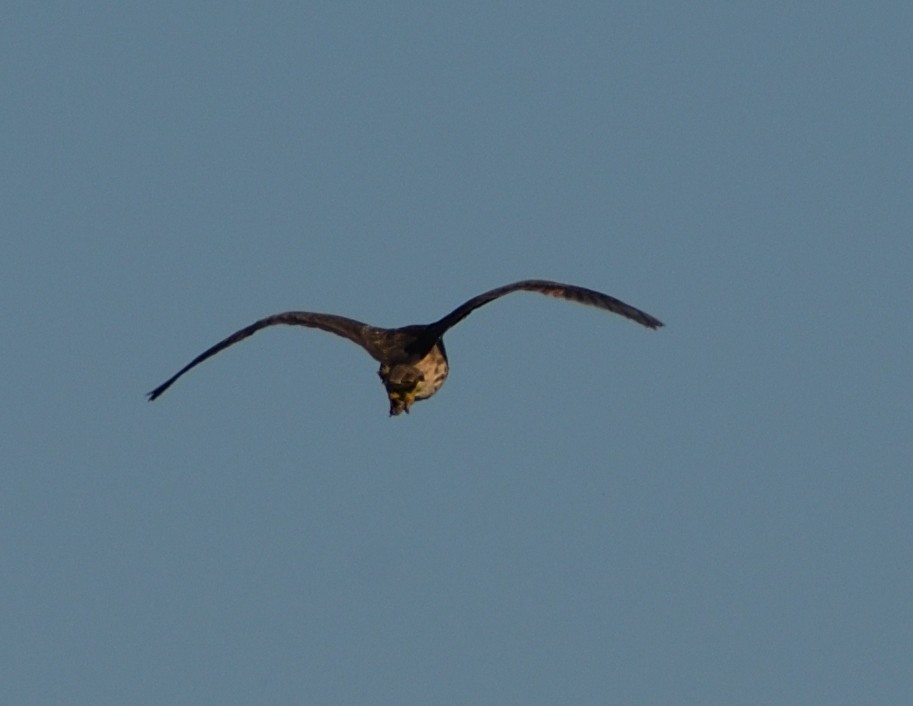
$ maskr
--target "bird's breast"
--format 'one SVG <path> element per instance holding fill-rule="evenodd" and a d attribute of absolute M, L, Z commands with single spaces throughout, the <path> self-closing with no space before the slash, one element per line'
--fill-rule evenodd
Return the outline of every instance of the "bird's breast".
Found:
<path fill-rule="evenodd" d="M 416 399 L 425 399 L 431 396 L 439 390 L 446 380 L 449 371 L 449 367 L 445 352 L 440 344 L 436 344 L 427 355 L 414 365 L 422 374 L 423 378 L 416 387 L 415 394 Z"/>

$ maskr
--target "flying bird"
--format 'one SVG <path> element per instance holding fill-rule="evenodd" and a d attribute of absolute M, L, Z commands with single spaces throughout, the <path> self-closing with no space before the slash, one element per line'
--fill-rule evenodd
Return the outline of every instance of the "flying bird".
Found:
<path fill-rule="evenodd" d="M 515 291 L 530 291 L 604 309 L 621 315 L 651 329 L 657 329 L 664 325 L 657 318 L 606 294 L 582 287 L 544 280 L 524 280 L 493 289 L 470 299 L 434 323 L 393 328 L 379 328 L 342 316 L 302 311 L 291 311 L 267 316 L 237 331 L 205 351 L 148 394 L 149 401 L 157 399 L 179 378 L 194 367 L 228 347 L 267 327 L 280 324 L 302 326 L 324 330 L 346 338 L 364 348 L 380 365 L 378 373 L 389 398 L 389 415 L 394 416 L 409 411 L 414 402 L 430 398 L 442 387 L 448 375 L 449 366 L 442 336 L 476 309 L 498 298 Z"/>

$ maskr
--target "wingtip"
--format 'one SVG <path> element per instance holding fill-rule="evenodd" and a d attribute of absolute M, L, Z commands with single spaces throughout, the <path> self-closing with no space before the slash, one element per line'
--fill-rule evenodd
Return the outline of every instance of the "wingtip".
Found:
<path fill-rule="evenodd" d="M 657 330 L 665 326 L 663 322 L 656 318 L 648 314 L 644 314 L 644 318 L 638 318 L 637 321 L 643 325 L 653 330 Z"/>

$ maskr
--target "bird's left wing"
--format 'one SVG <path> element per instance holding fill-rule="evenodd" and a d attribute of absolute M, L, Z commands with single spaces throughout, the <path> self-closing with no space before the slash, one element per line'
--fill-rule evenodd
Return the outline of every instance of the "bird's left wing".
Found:
<path fill-rule="evenodd" d="M 621 315 L 645 326 L 654 329 L 661 327 L 663 323 L 651 315 L 606 294 L 579 286 L 544 280 L 524 280 L 496 288 L 472 298 L 430 326 L 439 336 L 458 323 L 476 309 L 498 298 L 515 291 L 530 291 L 604 309 Z"/>

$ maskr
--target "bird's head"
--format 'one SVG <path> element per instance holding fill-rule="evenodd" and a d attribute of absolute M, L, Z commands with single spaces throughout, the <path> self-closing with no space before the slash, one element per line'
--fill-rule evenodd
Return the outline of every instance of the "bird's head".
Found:
<path fill-rule="evenodd" d="M 390 416 L 396 416 L 403 412 L 409 413 L 411 406 L 416 400 L 418 384 L 424 380 L 424 376 L 415 366 L 400 364 L 392 367 L 382 366 L 379 372 L 382 381 L 386 389 L 390 404 Z"/>
<path fill-rule="evenodd" d="M 403 412 L 409 413 L 410 409 L 416 398 L 415 390 L 403 391 L 392 390 L 388 389 L 388 396 L 390 403 L 389 412 L 390 416 L 396 416 Z"/>

